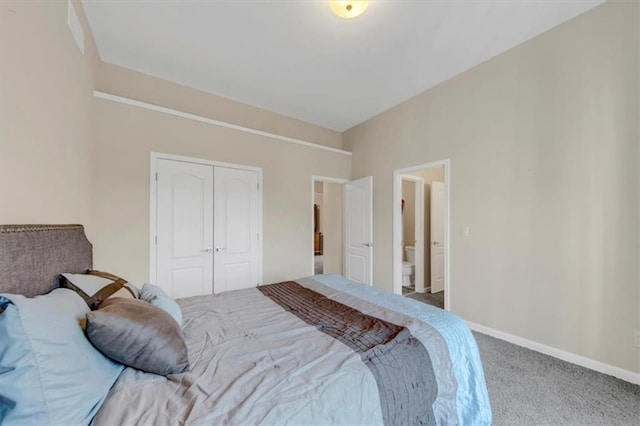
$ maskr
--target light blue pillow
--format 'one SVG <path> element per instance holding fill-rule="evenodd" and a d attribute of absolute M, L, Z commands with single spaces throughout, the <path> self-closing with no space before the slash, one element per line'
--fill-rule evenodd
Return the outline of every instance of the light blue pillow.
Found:
<path fill-rule="evenodd" d="M 168 298 L 169 297 L 165 291 L 161 287 L 149 283 L 145 283 L 141 289 L 139 298 L 148 302 L 155 297 L 164 297 Z"/>
<path fill-rule="evenodd" d="M 1 410 L 0 424 L 62 424 L 69 425 L 88 424 L 96 413 L 124 367 L 110 360 L 93 347 L 86 337 L 81 325 L 89 308 L 80 296 L 71 290 L 59 288 L 46 295 L 30 298 L 18 295 L 0 294 L 0 386 L 1 393 L 9 402 L 6 410 Z"/>
<path fill-rule="evenodd" d="M 160 287 L 147 283 L 145 283 L 140 292 L 140 299 L 145 301 L 163 310 L 172 316 L 181 327 L 182 325 L 182 313 L 180 308 L 176 301 L 168 296 Z"/>

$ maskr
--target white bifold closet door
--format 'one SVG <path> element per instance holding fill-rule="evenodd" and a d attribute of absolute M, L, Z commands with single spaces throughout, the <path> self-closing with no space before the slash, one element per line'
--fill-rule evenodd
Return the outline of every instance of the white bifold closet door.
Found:
<path fill-rule="evenodd" d="M 157 167 L 156 226 L 156 274 L 157 284 L 175 298 L 217 293 L 225 291 L 253 287 L 259 284 L 259 205 L 258 171 L 164 159 L 158 159 Z"/>
<path fill-rule="evenodd" d="M 258 177 L 257 172 L 248 170 L 220 167 L 215 167 L 214 174 L 214 292 L 220 292 L 258 286 L 258 252 L 259 248 L 258 219 Z"/>
<path fill-rule="evenodd" d="M 177 298 L 213 293 L 213 241 L 214 171 L 212 166 L 171 160 L 159 159 L 157 167 L 157 255 L 156 270 L 157 284 L 171 296 Z"/>

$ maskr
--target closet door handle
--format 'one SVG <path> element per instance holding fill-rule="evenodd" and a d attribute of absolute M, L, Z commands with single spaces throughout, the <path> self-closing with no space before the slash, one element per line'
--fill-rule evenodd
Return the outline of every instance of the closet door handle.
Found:
<path fill-rule="evenodd" d="M 210 253 L 212 252 L 212 248 L 208 247 L 209 248 L 203 249 L 202 248 L 201 252 Z"/>
<path fill-rule="evenodd" d="M 225 248 L 223 247 L 216 246 L 215 251 L 217 252 L 221 252 L 225 250 Z"/>

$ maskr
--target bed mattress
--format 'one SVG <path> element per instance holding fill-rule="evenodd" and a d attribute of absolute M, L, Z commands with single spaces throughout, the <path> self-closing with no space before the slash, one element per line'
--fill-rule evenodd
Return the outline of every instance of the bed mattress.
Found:
<path fill-rule="evenodd" d="M 128 368 L 124 370 L 93 421 L 95 425 L 130 424 L 168 425 L 181 424 L 367 424 L 491 424 L 491 412 L 481 364 L 475 340 L 462 320 L 447 311 L 349 281 L 337 275 L 320 275 L 299 280 L 255 288 L 178 300 L 184 315 L 183 329 L 189 352 L 191 369 L 188 373 L 163 377 Z"/>

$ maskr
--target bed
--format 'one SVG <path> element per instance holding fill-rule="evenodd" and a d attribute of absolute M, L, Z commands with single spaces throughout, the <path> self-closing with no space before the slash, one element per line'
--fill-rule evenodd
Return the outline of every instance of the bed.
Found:
<path fill-rule="evenodd" d="M 79 423 L 100 425 L 127 424 L 171 425 L 180 424 L 491 424 L 491 411 L 481 364 L 475 340 L 463 321 L 454 315 L 438 308 L 349 281 L 339 275 L 321 275 L 243 290 L 177 300 L 183 315 L 182 330 L 188 351 L 190 371 L 165 377 L 128 367 L 117 370 L 117 381 L 108 384 L 108 391 Z M 51 292 L 62 272 L 81 273 L 92 267 L 91 247 L 81 225 L 25 226 L 0 226 L 0 293 L 22 295 L 31 298 Z M 0 385 L 4 374 L 16 374 L 17 368 L 7 367 L 0 345 Z M 75 396 L 67 394 L 64 403 L 72 404 Z M 56 423 L 50 415 L 48 423 Z M 5 298 L 5 307 L 12 302 Z"/>

